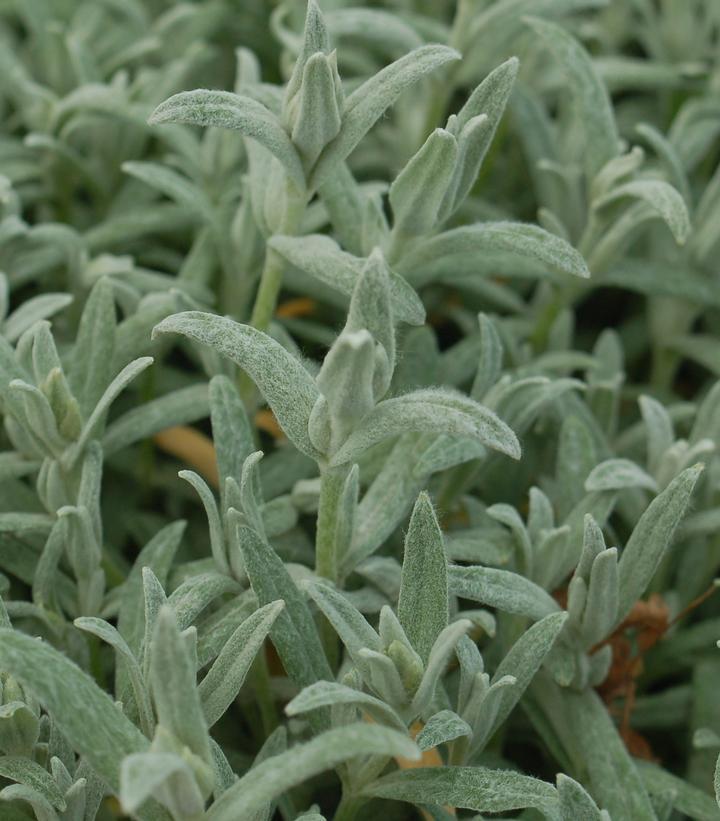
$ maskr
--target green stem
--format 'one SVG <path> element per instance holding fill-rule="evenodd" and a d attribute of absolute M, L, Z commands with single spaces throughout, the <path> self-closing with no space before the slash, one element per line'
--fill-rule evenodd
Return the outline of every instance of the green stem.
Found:
<path fill-rule="evenodd" d="M 264 265 L 256 298 L 251 317 L 250 324 L 259 330 L 267 330 L 274 315 L 278 296 L 281 288 L 285 265 L 284 259 L 271 248 L 267 247 Z"/>
<path fill-rule="evenodd" d="M 316 573 L 335 582 L 338 578 L 338 562 L 336 537 L 338 510 L 344 484 L 350 469 L 347 465 L 334 468 L 325 468 L 321 470 L 321 485 L 317 523 L 316 544 Z"/>
<path fill-rule="evenodd" d="M 285 267 L 285 260 L 268 245 L 266 248 L 264 264 L 250 322 L 253 327 L 263 331 L 268 328 L 275 312 L 278 297 L 282 284 Z M 286 199 L 285 212 L 276 233 L 286 235 L 295 235 L 299 229 L 307 206 L 305 193 L 298 191 L 292 183 L 288 181 L 286 191 Z"/>
<path fill-rule="evenodd" d="M 668 393 L 671 391 L 677 369 L 679 365 L 680 359 L 676 353 L 661 344 L 657 344 L 653 346 L 652 357 L 652 361 L 650 382 L 659 393 Z"/>
<path fill-rule="evenodd" d="M 366 799 L 351 795 L 344 794 L 336 810 L 334 817 L 335 821 L 354 821 L 361 806 L 365 803 Z"/>
<path fill-rule="evenodd" d="M 285 267 L 285 260 L 267 244 L 259 285 L 250 320 L 250 326 L 265 332 L 268 328 L 275 314 L 278 297 L 282 286 Z M 295 235 L 299 230 L 307 205 L 305 193 L 298 191 L 292 183 L 288 181 L 286 191 L 286 211 L 276 233 L 286 235 Z M 254 410 L 256 394 L 253 382 L 246 373 L 242 372 L 239 377 L 239 387 L 241 395 L 250 411 Z"/>
<path fill-rule="evenodd" d="M 542 352 L 546 348 L 550 332 L 556 320 L 565 309 L 571 307 L 574 303 L 584 292 L 586 288 L 585 283 L 571 282 L 559 288 L 555 298 L 545 305 L 541 312 L 531 337 L 532 349 L 537 353 Z"/>

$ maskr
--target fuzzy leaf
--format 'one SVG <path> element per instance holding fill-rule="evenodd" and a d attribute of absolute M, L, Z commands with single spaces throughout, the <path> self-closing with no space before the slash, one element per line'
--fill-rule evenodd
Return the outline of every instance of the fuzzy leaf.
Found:
<path fill-rule="evenodd" d="M 152 188 L 167 196 L 192 213 L 207 221 L 211 221 L 213 217 L 212 205 L 200 188 L 177 172 L 160 164 L 149 162 L 126 162 L 121 166 L 124 172 L 140 180 Z"/>
<path fill-rule="evenodd" d="M 459 716 L 451 710 L 443 710 L 430 717 L 421 731 L 416 738 L 416 742 L 421 751 L 426 751 L 463 736 L 469 736 L 473 733 L 471 727 Z"/>
<path fill-rule="evenodd" d="M 324 284 L 350 297 L 354 290 L 356 282 L 365 264 L 365 260 L 347 253 L 331 238 L 323 235 L 313 234 L 302 237 L 274 236 L 269 241 L 269 245 L 289 262 L 293 265 L 317 279 Z M 391 271 L 389 285 L 393 316 L 399 321 L 403 321 L 413 325 L 422 325 L 425 319 L 425 310 L 421 300 L 410 285 L 399 275 Z"/>
<path fill-rule="evenodd" d="M 560 821 L 604 821 L 603 816 L 590 795 L 579 783 L 561 772 L 557 777 L 557 786 L 559 801 Z"/>
<path fill-rule="evenodd" d="M 344 685 L 333 682 L 320 681 L 305 688 L 286 706 L 286 713 L 292 717 L 323 707 L 340 704 L 347 705 L 354 705 L 359 709 L 368 713 L 375 721 L 388 726 L 401 732 L 406 732 L 405 724 L 392 707 L 371 695 Z"/>
<path fill-rule="evenodd" d="M 311 581 L 306 583 L 305 588 L 307 592 L 333 626 L 353 659 L 357 659 L 359 653 L 364 647 L 379 653 L 383 649 L 379 636 L 362 615 L 343 594 L 335 591 L 324 583 Z"/>
<path fill-rule="evenodd" d="M 419 750 L 409 737 L 378 725 L 353 724 L 327 731 L 311 741 L 299 745 L 285 752 L 267 759 L 254 767 L 232 787 L 224 793 L 208 812 L 208 821 L 235 821 L 240 818 L 249 818 L 266 803 L 290 788 L 319 773 L 360 755 L 400 756 L 414 760 L 419 758 Z"/>
<path fill-rule="evenodd" d="M 306 686 L 320 680 L 332 680 L 332 675 L 307 603 L 288 573 L 282 561 L 268 544 L 249 528 L 241 526 L 238 530 L 246 568 L 251 583 L 261 605 L 266 605 L 281 599 L 285 602 L 285 607 L 276 618 L 270 635 L 288 674 L 298 686 Z"/>
<path fill-rule="evenodd" d="M 547 656 L 565 624 L 567 619 L 567 613 L 554 613 L 538 621 L 523 633 L 503 659 L 493 675 L 492 682 L 494 684 L 510 676 L 516 681 L 513 685 L 504 687 L 499 690 L 499 703 L 492 723 L 484 729 L 482 741 L 487 741 L 506 719 L 520 699 Z"/>
<path fill-rule="evenodd" d="M 458 155 L 457 141 L 453 135 L 444 129 L 439 128 L 434 130 L 424 144 L 409 161 L 390 186 L 389 197 L 394 217 L 394 231 L 401 236 L 420 236 L 430 233 L 435 227 L 444 196 L 452 180 L 452 174 Z"/>
<path fill-rule="evenodd" d="M 4 629 L 0 631 L 0 667 L 11 674 L 33 693 L 48 710 L 73 749 L 86 758 L 101 777 L 117 792 L 119 785 L 120 762 L 124 756 L 147 750 L 150 743 L 121 711 L 108 695 L 99 688 L 91 678 L 66 657 L 43 642 L 17 632 Z"/>
<path fill-rule="evenodd" d="M 406 275 L 411 282 L 423 282 L 431 278 L 434 271 L 452 271 L 454 263 L 465 258 L 477 262 L 478 257 L 489 254 L 507 254 L 511 259 L 526 258 L 553 271 L 583 278 L 589 277 L 590 273 L 581 254 L 564 240 L 535 225 L 511 222 L 485 222 L 451 229 L 429 239 L 424 240 L 403 256 L 397 266 L 398 272 Z"/>
<path fill-rule="evenodd" d="M 312 167 L 325 146 L 338 135 L 341 125 L 341 113 L 338 103 L 335 79 L 336 73 L 331 58 L 320 52 L 316 52 L 305 63 L 299 94 L 297 117 L 292 133 L 293 142 L 298 149 L 308 168 Z"/>
<path fill-rule="evenodd" d="M 141 721 L 141 726 L 146 734 L 152 731 L 154 723 L 148 691 L 143 680 L 141 669 L 130 648 L 117 629 L 102 619 L 91 617 L 82 617 L 74 620 L 76 627 L 98 637 L 109 645 L 121 655 L 126 663 Z"/>
<path fill-rule="evenodd" d="M 11 342 L 17 341 L 22 334 L 36 322 L 46 319 L 62 310 L 74 301 L 72 295 L 61 293 L 45 293 L 24 301 L 6 320 L 3 329 L 4 336 Z"/>
<path fill-rule="evenodd" d="M 28 758 L 9 756 L 0 756 L 0 776 L 23 785 L 35 791 L 40 795 L 52 806 L 61 811 L 65 810 L 66 804 L 63 794 L 56 782 L 46 770 L 34 761 Z"/>
<path fill-rule="evenodd" d="M 452 117 L 448 124 L 459 143 L 459 159 L 450 187 L 443 204 L 442 217 L 446 218 L 456 210 L 464 201 L 473 187 L 483 161 L 491 144 L 513 88 L 519 65 L 517 58 L 512 57 L 492 71 L 476 89 L 458 114 L 454 123 Z"/>
<path fill-rule="evenodd" d="M 442 534 L 430 498 L 426 493 L 422 493 L 415 504 L 406 535 L 401 585 L 398 606 L 398 616 L 413 647 L 426 663 L 435 640 L 448 623 L 448 594 L 447 565 Z"/>
<path fill-rule="evenodd" d="M 190 424 L 206 417 L 209 409 L 207 384 L 197 384 L 186 388 L 182 388 L 134 408 L 111 422 L 107 427 L 102 440 L 104 453 L 107 456 L 170 427 Z"/>
<path fill-rule="evenodd" d="M 588 175 L 592 179 L 602 167 L 619 153 L 619 139 L 611 102 L 606 88 L 598 74 L 587 51 L 570 33 L 557 24 L 531 17 L 528 22 L 560 63 L 567 78 L 569 90 L 572 95 L 578 124 L 584 136 L 584 143 L 582 155 Z"/>
<path fill-rule="evenodd" d="M 256 140 L 280 161 L 290 177 L 300 189 L 304 189 L 304 174 L 299 156 L 289 137 L 271 111 L 252 98 L 230 92 L 199 89 L 175 94 L 156 108 L 149 119 L 149 124 L 156 125 L 167 123 L 183 123 L 229 129 L 241 132 L 243 136 Z"/>
<path fill-rule="evenodd" d="M 115 340 L 116 317 L 112 283 L 108 277 L 102 277 L 94 286 L 84 307 L 73 351 L 73 358 L 69 374 L 69 381 L 72 392 L 78 401 L 83 414 L 86 419 L 95 407 L 110 382 L 111 378 Z"/>
<path fill-rule="evenodd" d="M 557 817 L 557 792 L 553 786 L 537 779 L 507 770 L 493 770 L 482 767 L 440 767 L 402 770 L 384 777 L 364 788 L 362 793 L 366 795 L 417 804 L 445 805 L 487 813 L 492 813 L 531 807 L 539 809 L 549 818 Z"/>
<path fill-rule="evenodd" d="M 687 239 L 691 229 L 690 220 L 686 204 L 678 191 L 669 184 L 661 180 L 644 179 L 628 182 L 617 187 L 593 203 L 594 207 L 599 209 L 620 199 L 627 197 L 645 202 L 665 221 L 678 244 L 683 245 Z"/>
<path fill-rule="evenodd" d="M 175 616 L 169 605 L 165 605 L 160 608 L 153 633 L 150 658 L 150 681 L 159 724 L 174 735 L 177 739 L 205 762 L 210 764 L 212 760 L 210 751 L 208 731 L 196 685 L 195 669 L 178 626 Z"/>
<path fill-rule="evenodd" d="M 265 334 L 249 326 L 239 324 L 230 319 L 202 312 L 191 311 L 170 316 L 154 328 L 153 336 L 168 333 L 179 333 L 228 357 L 248 373 L 268 401 L 281 427 L 298 449 L 315 459 L 319 454 L 310 441 L 307 429 L 312 410 L 320 394 L 312 378 L 299 361 L 292 356 L 277 342 Z"/>
<path fill-rule="evenodd" d="M 259 609 L 241 624 L 228 640 L 198 688 L 205 718 L 210 728 L 225 712 L 240 691 L 254 658 L 261 649 L 265 638 L 284 606 L 284 602 L 276 601 Z"/>
<path fill-rule="evenodd" d="M 227 477 L 237 480 L 241 477 L 244 460 L 255 450 L 251 428 L 247 413 L 236 388 L 228 377 L 220 375 L 212 378 L 209 389 L 210 411 L 213 437 L 220 480 L 222 490 Z"/>
<path fill-rule="evenodd" d="M 156 752 L 138 753 L 126 757 L 122 762 L 120 798 L 123 809 L 129 813 L 135 813 L 148 798 L 158 793 L 158 789 L 164 786 L 169 787 L 179 794 L 178 785 L 189 786 L 189 795 L 183 791 L 182 795 L 185 805 L 184 809 L 194 808 L 201 811 L 203 806 L 202 796 L 194 782 L 192 771 L 186 761 L 179 754 Z"/>
<path fill-rule="evenodd" d="M 425 45 L 414 50 L 380 71 L 364 83 L 346 99 L 341 128 L 339 134 L 327 147 L 320 156 L 312 178 L 313 187 L 317 187 L 353 150 L 374 124 L 405 90 L 430 73 L 452 61 L 459 59 L 460 55 L 453 49 L 439 45 Z"/>
<path fill-rule="evenodd" d="M 337 465 L 357 460 L 359 456 L 371 447 L 388 438 L 412 431 L 426 433 L 449 434 L 477 439 L 483 444 L 517 459 L 520 455 L 520 447 L 514 432 L 490 410 L 460 394 L 438 390 L 421 390 L 381 402 L 363 420 L 332 458 L 332 464 Z"/>
<path fill-rule="evenodd" d="M 531 581 L 518 574 L 508 571 L 478 566 L 472 567 L 459 567 L 451 566 L 448 570 L 449 588 L 451 593 L 462 598 L 467 598 L 485 605 L 495 607 L 504 612 L 527 616 L 535 621 L 560 611 L 560 606 L 547 592 Z"/>
<path fill-rule="evenodd" d="M 585 481 L 585 491 L 608 491 L 636 487 L 643 488 L 654 492 L 658 491 L 657 484 L 653 478 L 632 461 L 618 458 L 606 460 L 593 468 Z"/>
<path fill-rule="evenodd" d="M 697 465 L 684 471 L 661 493 L 652 501 L 639 520 L 621 555 L 618 569 L 619 577 L 619 594 L 617 624 L 624 620 L 637 600 L 645 591 L 672 540 L 675 530 L 684 516 L 694 488 L 702 470 L 703 465 Z"/>
<path fill-rule="evenodd" d="M 107 412 L 111 404 L 130 382 L 151 365 L 154 361 L 152 357 L 142 357 L 126 365 L 120 373 L 112 380 L 98 400 L 87 420 L 76 443 L 71 450 L 69 458 L 71 462 L 80 456 L 84 447 L 95 435 L 104 423 Z"/>

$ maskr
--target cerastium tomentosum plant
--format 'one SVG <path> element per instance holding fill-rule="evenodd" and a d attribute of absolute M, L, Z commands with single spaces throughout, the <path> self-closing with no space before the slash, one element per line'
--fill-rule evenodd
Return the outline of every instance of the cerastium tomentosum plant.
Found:
<path fill-rule="evenodd" d="M 356 7 L 346 0 L 179 4 L 141 0 L 124 4 L 58 1 L 0 7 L 0 413 L 0 817 L 9 821 L 100 821 L 123 816 L 144 821 L 202 821 L 489 817 L 650 821 L 720 818 L 718 677 L 720 525 L 718 281 L 718 10 L 714 0 L 621 3 L 616 0 L 502 0 L 448 4 L 403 0 Z"/>

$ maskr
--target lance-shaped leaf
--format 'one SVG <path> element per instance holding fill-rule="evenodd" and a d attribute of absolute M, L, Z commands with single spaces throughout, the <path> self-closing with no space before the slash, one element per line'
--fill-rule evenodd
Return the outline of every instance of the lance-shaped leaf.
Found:
<path fill-rule="evenodd" d="M 276 601 L 259 609 L 241 624 L 228 640 L 198 688 L 203 710 L 209 728 L 223 715 L 237 695 L 256 655 L 260 650 L 267 634 L 284 606 L 284 602 Z"/>
<path fill-rule="evenodd" d="M 527 21 L 539 35 L 561 65 L 567 78 L 575 109 L 577 122 L 584 136 L 582 156 L 590 179 L 609 161 L 619 154 L 619 138 L 609 94 L 588 53 L 572 35 L 559 25 L 532 17 Z"/>
<path fill-rule="evenodd" d="M 587 646 L 591 647 L 603 640 L 611 631 L 617 620 L 618 598 L 618 572 L 617 551 L 615 547 L 600 552 L 594 559 L 590 573 L 590 579 L 582 622 L 582 633 Z"/>
<path fill-rule="evenodd" d="M 474 184 L 483 161 L 493 139 L 511 93 L 517 74 L 519 64 L 517 58 L 512 57 L 492 71 L 484 81 L 477 87 L 456 117 L 448 120 L 448 129 L 457 137 L 459 144 L 459 157 L 453 178 L 443 204 L 441 218 L 446 219 L 462 204 Z"/>
<path fill-rule="evenodd" d="M 415 504 L 406 536 L 398 610 L 400 621 L 413 647 L 426 663 L 435 640 L 448 623 L 448 596 L 447 565 L 442 534 L 428 493 L 422 493 Z"/>
<path fill-rule="evenodd" d="M 661 180 L 643 179 L 628 182 L 617 187 L 593 203 L 593 207 L 599 209 L 626 197 L 641 200 L 646 203 L 665 221 L 678 244 L 683 245 L 688 237 L 691 227 L 687 207 L 682 197 L 674 187 Z"/>
<path fill-rule="evenodd" d="M 603 815 L 587 791 L 576 781 L 564 774 L 559 773 L 556 780 L 559 800 L 559 807 L 560 821 L 606 821 L 607 816 Z"/>
<path fill-rule="evenodd" d="M 183 470 L 178 473 L 178 477 L 188 482 L 196 491 L 203 505 L 208 521 L 210 547 L 212 556 L 220 573 L 230 574 L 230 567 L 227 559 L 224 532 L 221 517 L 214 497 L 211 490 L 202 478 L 195 471 Z"/>
<path fill-rule="evenodd" d="M 168 525 L 158 532 L 141 550 L 122 587 L 123 594 L 118 617 L 118 629 L 136 656 L 139 652 L 142 641 L 144 627 L 143 606 L 144 602 L 143 579 L 143 569 L 147 568 L 163 582 L 166 578 L 184 532 L 186 524 L 183 520 Z"/>
<path fill-rule="evenodd" d="M 427 804 L 468 809 L 484 813 L 493 813 L 535 807 L 551 818 L 557 817 L 557 792 L 553 786 L 543 781 L 508 770 L 493 770 L 482 767 L 438 767 L 397 771 L 374 782 L 361 790 L 364 795 L 402 801 L 417 805 Z"/>
<path fill-rule="evenodd" d="M 250 581 L 261 605 L 265 605 L 278 600 L 285 601 L 285 607 L 277 616 L 271 632 L 271 637 L 289 676 L 300 686 L 306 686 L 320 680 L 329 680 L 333 678 L 307 602 L 296 586 L 281 560 L 267 542 L 246 526 L 239 526 L 238 536 Z"/>
<path fill-rule="evenodd" d="M 269 239 L 269 245 L 290 263 L 326 285 L 348 296 L 352 295 L 357 280 L 365 264 L 365 260 L 347 253 L 331 238 L 320 234 L 313 234 L 301 237 L 276 236 Z M 399 321 L 403 321 L 413 325 L 422 325 L 425 319 L 425 310 L 421 300 L 404 278 L 391 271 L 389 279 L 389 287 L 393 316 Z"/>
<path fill-rule="evenodd" d="M 247 774 L 217 800 L 207 814 L 208 821 L 236 821 L 241 818 L 253 818 L 253 814 L 274 798 L 290 788 L 321 772 L 360 755 L 399 756 L 416 761 L 420 755 L 418 748 L 410 738 L 395 731 L 378 725 L 352 724 L 322 734 L 311 741 L 299 745 L 285 752 L 267 759 L 249 770 Z"/>
<path fill-rule="evenodd" d="M 423 145 L 409 161 L 390 186 L 389 197 L 393 212 L 394 222 L 393 230 L 400 236 L 420 236 L 428 233 L 435 228 L 443 198 L 452 180 L 452 175 L 458 155 L 458 146 L 455 137 L 444 129 L 439 128 L 433 131 Z"/>
<path fill-rule="evenodd" d="M 122 762 L 120 800 L 123 810 L 128 813 L 135 813 L 142 804 L 150 797 L 162 798 L 168 790 L 172 790 L 172 800 L 166 803 L 183 812 L 198 814 L 202 812 L 205 802 L 189 765 L 178 753 L 153 752 L 137 753 L 126 757 Z"/>
<path fill-rule="evenodd" d="M 219 573 L 209 572 L 192 575 L 175 589 L 168 600 L 175 615 L 179 629 L 183 630 L 192 625 L 196 618 L 201 613 L 216 599 L 225 593 L 238 593 L 238 584 L 233 579 Z"/>
<path fill-rule="evenodd" d="M 250 97 L 230 92 L 200 89 L 175 94 L 156 108 L 148 121 L 151 126 L 166 123 L 185 123 L 194 125 L 211 126 L 239 131 L 243 136 L 256 140 L 280 161 L 290 177 L 300 189 L 304 189 L 304 174 L 300 158 L 288 135 L 272 112 L 263 105 Z"/>
<path fill-rule="evenodd" d="M 594 467 L 585 480 L 585 491 L 618 490 L 635 487 L 643 488 L 654 492 L 658 490 L 656 482 L 652 477 L 633 462 L 627 459 L 618 458 L 604 461 Z"/>
<path fill-rule="evenodd" d="M 313 187 L 317 187 L 333 170 L 335 166 L 348 156 L 374 124 L 405 90 L 431 72 L 461 57 L 455 50 L 442 45 L 426 45 L 418 48 L 383 69 L 364 83 L 347 98 L 340 132 L 321 154 L 315 169 L 312 180 Z"/>
<path fill-rule="evenodd" d="M 177 172 L 160 164 L 151 162 L 125 162 L 122 166 L 123 171 L 172 199 L 180 205 L 203 220 L 209 221 L 213 220 L 213 207 L 201 188 Z"/>
<path fill-rule="evenodd" d="M 323 426 L 329 419 L 329 440 L 323 449 L 336 450 L 374 407 L 375 402 L 373 386 L 376 365 L 375 342 L 368 330 L 344 331 L 334 342 L 327 354 L 315 383 L 324 396 L 323 408 L 327 406 L 327 417 L 324 413 L 318 419 L 317 427 L 318 433 L 312 437 L 319 448 L 324 444 Z M 316 425 L 311 423 L 311 436 L 315 431 Z"/>
<path fill-rule="evenodd" d="M 470 393 L 471 397 L 477 401 L 481 401 L 485 395 L 497 381 L 502 370 L 503 350 L 503 345 L 495 325 L 487 315 L 479 314 L 480 332 L 480 357 Z"/>
<path fill-rule="evenodd" d="M 66 802 L 62 792 L 50 773 L 34 761 L 28 758 L 12 756 L 0 756 L 0 777 L 14 781 L 36 792 L 41 796 L 53 807 L 63 812 L 66 808 Z"/>
<path fill-rule="evenodd" d="M 132 380 L 153 363 L 153 357 L 142 357 L 126 365 L 107 387 L 99 399 L 83 428 L 77 441 L 67 454 L 67 461 L 71 465 L 79 458 L 88 442 L 92 439 L 104 423 L 110 405 Z"/>
<path fill-rule="evenodd" d="M 210 412 L 221 491 L 228 476 L 238 481 L 241 475 L 244 461 L 255 449 L 252 431 L 246 410 L 236 387 L 228 377 L 219 374 L 211 379 L 209 388 Z"/>
<path fill-rule="evenodd" d="M 48 645 L 21 633 L 3 628 L 0 632 L 0 666 L 37 697 L 47 709 L 74 750 L 87 759 L 100 776 L 117 792 L 119 785 L 120 762 L 124 756 L 148 750 L 149 742 L 106 693 L 102 691 L 90 677 L 66 657 Z"/>
<path fill-rule="evenodd" d="M 317 52 L 325 53 L 329 52 L 329 39 L 326 22 L 319 6 L 317 0 L 308 0 L 306 10 L 302 42 L 295 38 L 299 46 L 299 50 L 293 70 L 286 89 L 286 99 L 291 99 L 299 90 L 307 61 Z"/>
<path fill-rule="evenodd" d="M 460 619 L 446 626 L 436 640 L 429 655 L 421 680 L 417 688 L 411 707 L 416 715 L 426 711 L 434 696 L 438 681 L 443 674 L 458 642 L 473 626 L 471 621 L 467 619 Z"/>
<path fill-rule="evenodd" d="M 333 8 L 326 16 L 327 24 L 331 34 L 335 38 L 347 39 L 371 45 L 389 54 L 402 53 L 422 45 L 422 38 L 411 24 L 392 12 L 373 8 L 354 7 L 356 8 Z"/>
<path fill-rule="evenodd" d="M 98 637 L 112 647 L 121 656 L 126 664 L 139 714 L 142 728 L 145 734 L 150 738 L 154 725 L 154 720 L 148 691 L 144 681 L 140 667 L 128 644 L 115 627 L 102 619 L 91 617 L 83 617 L 74 620 L 75 626 Z"/>
<path fill-rule="evenodd" d="M 494 607 L 504 612 L 527 616 L 535 620 L 541 619 L 560 610 L 559 604 L 543 589 L 525 577 L 509 571 L 479 566 L 469 567 L 450 566 L 448 570 L 449 589 L 452 594 Z"/>
<path fill-rule="evenodd" d="M 513 431 L 489 409 L 458 393 L 439 390 L 421 390 L 379 403 L 354 431 L 332 458 L 332 464 L 337 465 L 357 460 L 361 454 L 374 445 L 388 438 L 412 431 L 423 433 L 449 434 L 476 439 L 483 444 L 517 459 L 520 455 L 520 445 Z"/>
<path fill-rule="evenodd" d="M 196 675 L 195 668 L 173 612 L 169 605 L 160 607 L 153 634 L 150 659 L 150 681 L 159 725 L 171 733 L 184 745 L 207 764 L 212 762 L 208 731 L 196 685 Z"/>
<path fill-rule="evenodd" d="M 647 440 L 647 460 L 650 473 L 656 474 L 661 464 L 666 451 L 670 448 L 675 440 L 675 432 L 673 426 L 672 419 L 663 405 L 651 396 L 641 396 L 638 402 L 643 420 L 645 424 L 645 433 Z"/>
<path fill-rule="evenodd" d="M 313 600 L 333 626 L 355 662 L 361 666 L 359 654 L 362 649 L 366 648 L 376 652 L 382 652 L 383 648 L 379 636 L 364 617 L 344 595 L 334 590 L 325 583 L 310 581 L 305 584 L 305 589 Z"/>
<path fill-rule="evenodd" d="M 307 429 L 310 416 L 316 401 L 320 395 L 313 379 L 301 363 L 271 337 L 249 326 L 239 324 L 230 319 L 203 312 L 189 311 L 168 317 L 155 327 L 152 337 L 165 333 L 179 333 L 192 340 L 210 347 L 233 361 L 248 373 L 268 401 L 281 427 L 296 447 L 310 457 L 316 458 L 320 455 L 311 443 Z"/>
<path fill-rule="evenodd" d="M 592 689 L 577 693 L 564 689 L 562 693 L 561 709 L 562 715 L 547 714 L 552 723 L 561 722 L 561 731 L 577 760 L 583 762 L 584 778 L 593 796 L 608 812 L 612 819 L 624 819 L 628 821 L 652 821 L 657 818 L 641 781 L 634 761 L 629 754 L 604 703 Z"/>
<path fill-rule="evenodd" d="M 388 726 L 401 732 L 406 732 L 405 724 L 393 708 L 374 696 L 338 683 L 322 681 L 304 688 L 286 707 L 286 713 L 290 716 L 296 716 L 316 709 L 340 704 L 347 705 L 352 705 L 363 711 L 367 712 L 375 721 Z"/>
<path fill-rule="evenodd" d="M 617 624 L 624 620 L 637 600 L 645 591 L 671 542 L 675 531 L 686 511 L 695 485 L 704 466 L 699 464 L 684 471 L 671 482 L 669 486 L 652 501 L 639 520 L 621 555 L 618 569 L 619 579 L 619 591 Z"/>
<path fill-rule="evenodd" d="M 52 517 L 46 514 L 36 513 L 19 513 L 0 513 L 0 534 L 5 533 L 19 533 L 35 531 L 49 533 L 53 526 L 53 521 Z"/>
<path fill-rule="evenodd" d="M 102 277 L 95 284 L 85 305 L 78 330 L 69 373 L 69 381 L 72 392 L 78 401 L 84 418 L 89 416 L 111 380 L 115 342 L 116 317 L 112 283 L 109 277 Z"/>
<path fill-rule="evenodd" d="M 643 784 L 645 788 L 651 796 L 665 796 L 669 793 L 673 796 L 672 805 L 678 812 L 698 821 L 716 821 L 720 815 L 718 808 L 720 801 L 720 791 L 718 781 L 718 768 L 715 773 L 715 800 L 704 790 L 694 786 L 683 779 L 667 771 L 657 764 L 636 759 L 636 766 Z"/>
<path fill-rule="evenodd" d="M 472 736 L 472 729 L 463 719 L 451 710 L 443 710 L 430 717 L 421 731 L 416 738 L 416 742 L 421 751 L 425 751 L 463 736 Z"/>
<path fill-rule="evenodd" d="M 337 72 L 335 55 L 327 56 L 323 53 L 317 52 L 307 60 L 304 68 L 302 82 L 298 93 L 297 114 L 292 133 L 293 142 L 300 152 L 307 168 L 311 168 L 326 145 L 337 136 L 341 126 L 341 112 L 338 99 L 336 82 Z"/>
<path fill-rule="evenodd" d="M 488 740 L 497 729 L 507 718 L 540 668 L 560 633 L 567 619 L 567 614 L 563 612 L 550 614 L 530 627 L 515 643 L 497 668 L 492 679 L 493 685 L 509 677 L 515 678 L 514 685 L 498 688 L 498 701 L 494 718 L 491 723 L 484 727 L 482 736 L 472 740 L 480 744 Z"/>
<path fill-rule="evenodd" d="M 63 293 L 45 293 L 29 299 L 19 305 L 5 321 L 3 328 L 3 334 L 9 342 L 16 342 L 22 334 L 35 323 L 53 315 L 69 305 L 73 300 L 72 295 Z"/>
<path fill-rule="evenodd" d="M 376 248 L 369 256 L 356 283 L 350 303 L 345 327 L 347 331 L 368 330 L 376 342 L 382 345 L 388 362 L 383 368 L 376 362 L 374 384 L 375 396 L 380 399 L 387 391 L 395 363 L 395 335 L 389 289 L 389 271 L 382 252 Z"/>
<path fill-rule="evenodd" d="M 397 266 L 399 273 L 405 274 L 413 282 L 423 282 L 436 273 L 451 272 L 458 260 L 468 259 L 474 266 L 483 255 L 502 254 L 511 257 L 526 258 L 551 270 L 570 275 L 587 278 L 590 274 L 583 256 L 565 240 L 535 225 L 511 222 L 487 222 L 455 228 L 423 241 L 403 256 Z"/>
<path fill-rule="evenodd" d="M 190 424 L 206 417 L 209 408 L 207 383 L 202 383 L 179 389 L 134 408 L 113 421 L 108 425 L 102 440 L 104 454 L 108 456 L 170 427 Z"/>

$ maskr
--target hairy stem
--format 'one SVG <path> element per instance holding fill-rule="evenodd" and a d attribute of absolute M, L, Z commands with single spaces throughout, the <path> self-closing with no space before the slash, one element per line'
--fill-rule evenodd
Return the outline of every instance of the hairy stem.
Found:
<path fill-rule="evenodd" d="M 344 794 L 336 810 L 334 817 L 335 821 L 355 821 L 359 810 L 367 799 L 351 795 Z"/>
<path fill-rule="evenodd" d="M 285 267 L 285 260 L 268 245 L 266 248 L 264 264 L 250 322 L 253 327 L 263 331 L 267 330 L 274 315 L 278 297 L 282 284 Z M 306 199 L 304 193 L 298 191 L 289 181 L 287 187 L 287 200 L 285 213 L 276 234 L 294 235 L 298 232 L 306 207 Z"/>
<path fill-rule="evenodd" d="M 345 481 L 349 471 L 349 467 L 345 465 L 338 467 L 324 469 L 321 474 L 321 486 L 317 524 L 316 543 L 316 573 L 336 582 L 338 577 L 338 546 L 336 542 L 336 534 L 339 503 Z"/>

